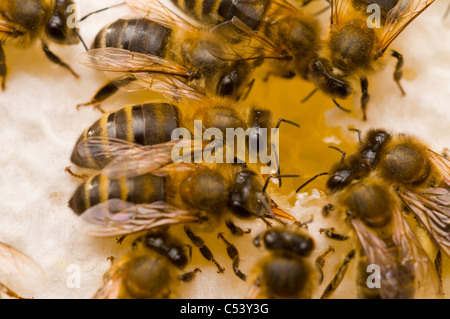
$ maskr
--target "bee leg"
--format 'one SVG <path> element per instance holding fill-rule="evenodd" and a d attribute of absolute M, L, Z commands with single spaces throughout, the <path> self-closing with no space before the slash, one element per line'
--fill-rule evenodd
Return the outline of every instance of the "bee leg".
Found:
<path fill-rule="evenodd" d="M 118 244 L 122 244 L 123 240 L 127 237 L 127 235 L 123 235 L 117 238 L 116 239 L 116 243 Z"/>
<path fill-rule="evenodd" d="M 392 50 L 392 56 L 397 59 L 397 62 L 394 73 L 394 79 L 400 89 L 403 96 L 406 95 L 406 94 L 403 88 L 400 83 L 400 79 L 402 78 L 403 72 L 403 66 L 404 62 L 403 55 L 398 52 L 394 50 Z"/>
<path fill-rule="evenodd" d="M 84 174 L 77 174 L 72 171 L 70 167 L 71 166 L 69 166 L 65 168 L 65 172 L 67 172 L 72 176 L 79 179 L 83 179 L 84 180 L 88 178 L 88 175 Z"/>
<path fill-rule="evenodd" d="M 315 259 L 315 264 L 319 274 L 319 285 L 322 284 L 323 280 L 323 270 L 322 270 L 325 263 L 325 257 L 331 252 L 335 252 L 334 248 L 330 246 L 328 248 Z"/>
<path fill-rule="evenodd" d="M 1 85 L 3 92 L 5 89 L 6 75 L 7 71 L 6 64 L 5 54 L 1 44 L 0 42 L 0 71 Z"/>
<path fill-rule="evenodd" d="M 330 297 L 334 292 L 342 281 L 348 268 L 348 266 L 352 258 L 354 258 L 355 254 L 355 250 L 353 250 L 345 257 L 344 261 L 340 267 L 332 280 L 325 289 L 320 299 L 325 299 Z"/>
<path fill-rule="evenodd" d="M 370 95 L 368 93 L 368 81 L 367 77 L 364 77 L 360 79 L 361 89 L 362 94 L 361 99 L 361 108 L 363 112 L 363 120 L 365 121 L 367 120 L 367 116 L 366 112 L 367 108 L 367 105 L 370 99 Z"/>
<path fill-rule="evenodd" d="M 188 282 L 192 281 L 192 280 L 197 272 L 201 272 L 202 271 L 198 268 L 195 268 L 193 271 L 187 272 L 181 275 L 180 275 L 179 279 L 184 282 Z"/>
<path fill-rule="evenodd" d="M 98 105 L 102 102 L 114 94 L 122 87 L 128 84 L 135 79 L 126 76 L 119 79 L 109 81 L 105 85 L 100 88 L 94 96 L 89 102 L 83 103 L 76 105 L 77 109 L 83 106 L 88 106 L 92 105 L 103 113 L 106 112 Z"/>
<path fill-rule="evenodd" d="M 229 219 L 228 218 L 225 222 L 225 223 L 227 227 L 233 235 L 237 236 L 241 236 L 245 234 L 249 234 L 251 231 L 251 229 L 248 229 L 245 231 L 241 228 L 237 226 Z"/>
<path fill-rule="evenodd" d="M 437 254 L 434 262 L 436 271 L 438 276 L 439 282 L 439 291 L 442 291 L 442 284 L 443 286 L 442 277 L 442 257 L 440 249 Z"/>
<path fill-rule="evenodd" d="M 325 205 L 322 209 L 322 214 L 324 217 L 328 216 L 331 211 L 334 210 L 334 206 L 332 204 L 329 204 Z"/>
<path fill-rule="evenodd" d="M 348 236 L 335 233 L 334 232 L 334 228 L 320 228 L 319 231 L 321 234 L 324 233 L 326 237 L 327 237 L 334 240 L 340 241 L 344 241 L 348 239 Z"/>
<path fill-rule="evenodd" d="M 255 78 L 253 78 L 247 86 L 247 90 L 244 95 L 242 99 L 242 100 L 246 100 L 249 94 L 253 87 L 255 82 Z"/>
<path fill-rule="evenodd" d="M 240 263 L 239 254 L 237 248 L 232 244 L 224 237 L 223 233 L 219 233 L 218 236 L 225 244 L 227 247 L 227 252 L 230 258 L 232 259 L 233 263 L 233 270 L 237 277 L 239 277 L 241 280 L 246 281 L 246 275 L 242 273 L 239 269 L 239 261 Z"/>
<path fill-rule="evenodd" d="M 203 239 L 194 234 L 190 228 L 186 226 L 184 226 L 184 230 L 186 234 L 191 241 L 195 246 L 199 248 L 200 251 L 204 258 L 214 263 L 218 269 L 218 273 L 223 273 L 225 270 L 215 259 L 211 251 L 205 244 Z"/>
<path fill-rule="evenodd" d="M 267 82 L 270 76 L 274 75 L 278 77 L 281 77 L 285 79 L 290 79 L 295 77 L 296 75 L 297 74 L 291 71 L 283 72 L 281 72 L 269 71 L 263 79 L 263 82 Z"/>
<path fill-rule="evenodd" d="M 19 299 L 28 299 L 23 297 L 22 297 L 17 294 L 6 286 L 0 283 L 0 292 L 2 292 L 12 298 Z"/>
<path fill-rule="evenodd" d="M 65 68 L 69 71 L 77 78 L 79 78 L 79 75 L 73 71 L 73 70 L 69 65 L 64 62 L 57 56 L 52 52 L 50 50 L 47 45 L 43 40 L 42 42 L 42 48 L 48 59 L 53 62 Z"/>

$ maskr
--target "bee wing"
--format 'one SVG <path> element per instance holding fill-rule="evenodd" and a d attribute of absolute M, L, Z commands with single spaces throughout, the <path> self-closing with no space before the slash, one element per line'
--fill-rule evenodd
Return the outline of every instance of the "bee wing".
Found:
<path fill-rule="evenodd" d="M 92 299 L 118 299 L 123 279 L 123 268 L 119 268 L 102 286 L 101 288 L 97 290 Z"/>
<path fill-rule="evenodd" d="M 433 164 L 437 167 L 438 171 L 442 174 L 444 182 L 447 186 L 450 186 L 450 161 L 439 154 L 431 150 L 429 150 L 428 149 L 430 158 Z"/>
<path fill-rule="evenodd" d="M 433 287 L 434 291 L 438 296 L 442 294 L 440 281 L 433 264 L 426 253 L 412 230 L 406 220 L 402 215 L 399 209 L 395 209 L 393 212 L 393 220 L 394 224 L 393 229 L 393 241 L 399 249 L 401 261 L 402 265 L 413 265 L 415 280 L 421 288 L 425 289 Z M 426 285 L 431 283 L 430 287 L 426 287 Z"/>
<path fill-rule="evenodd" d="M 448 256 L 450 256 L 450 195 L 448 189 L 440 188 L 431 188 L 420 191 L 420 193 L 415 193 L 401 188 L 398 192 L 400 197 L 408 208 L 412 211 L 429 233 L 437 246 Z"/>
<path fill-rule="evenodd" d="M 211 41 L 205 41 L 204 44 L 210 53 L 220 59 L 234 61 L 251 60 L 263 58 L 268 58 L 283 59 L 287 56 L 276 45 L 261 32 L 253 30 L 244 23 L 238 17 L 233 17 L 231 20 L 223 22 L 211 29 L 208 34 Z"/>
<path fill-rule="evenodd" d="M 158 227 L 177 224 L 197 222 L 199 217 L 188 211 L 179 209 L 162 201 L 145 204 L 136 204 L 117 199 L 111 199 L 90 208 L 80 215 L 79 224 L 80 229 L 88 235 L 96 237 L 111 237 L 130 234 Z"/>
<path fill-rule="evenodd" d="M 348 10 L 349 9 L 347 9 L 350 4 L 351 7 L 351 0 L 331 0 L 331 25 L 337 25 L 342 21 L 341 17 L 345 15 Z"/>
<path fill-rule="evenodd" d="M 351 220 L 351 224 L 360 242 L 366 256 L 368 265 L 373 264 L 380 267 L 380 294 L 383 298 L 390 299 L 395 298 L 399 288 L 399 283 L 396 279 L 399 272 L 397 260 L 395 253 L 398 249 L 389 249 L 383 240 L 379 238 L 376 234 L 361 221 L 355 218 Z"/>
<path fill-rule="evenodd" d="M 383 26 L 383 30 L 381 38 L 380 49 L 383 54 L 392 42 L 406 27 L 410 23 L 420 14 L 432 4 L 435 0 L 399 0 L 395 6 L 389 12 L 387 16 L 385 25 Z"/>
<path fill-rule="evenodd" d="M 117 138 L 101 136 L 92 136 L 80 141 L 77 145 L 77 151 L 80 156 L 85 158 L 90 157 L 94 159 L 115 158 L 127 154 L 134 152 L 140 152 L 145 151 L 146 147 L 135 143 L 129 142 L 125 140 Z"/>
<path fill-rule="evenodd" d="M 189 77 L 189 72 L 183 67 L 171 61 L 155 55 L 136 52 L 118 48 L 107 47 L 94 49 L 81 53 L 77 58 L 78 63 L 101 71 L 130 73 L 149 72 L 159 74 L 167 74 L 175 76 Z"/>
<path fill-rule="evenodd" d="M 142 16 L 148 19 L 164 26 L 168 28 L 176 28 L 184 31 L 191 32 L 198 32 L 198 30 L 190 23 L 169 9 L 163 4 L 158 0 L 125 0 L 126 4 L 137 13 Z"/>
<path fill-rule="evenodd" d="M 203 100 L 207 97 L 201 93 L 185 83 L 174 76 L 165 74 L 157 74 L 139 73 L 134 75 L 138 81 L 138 85 L 145 87 L 147 89 L 161 94 L 167 98 L 177 100 L 189 100 L 198 101 Z"/>
<path fill-rule="evenodd" d="M 34 260 L 24 253 L 7 244 L 0 242 L 0 278 L 8 280 L 9 278 L 12 283 L 17 283 L 21 285 L 29 285 L 42 284 L 45 279 L 45 273 L 41 267 Z"/>
<path fill-rule="evenodd" d="M 164 143 L 142 147 L 138 150 L 134 150 L 118 157 L 104 167 L 102 171 L 102 174 L 115 179 L 126 177 L 127 178 L 133 177 L 149 173 L 154 173 L 157 171 L 161 174 L 161 168 L 172 163 L 178 163 L 184 159 L 177 154 L 181 149 L 185 152 L 187 152 L 186 157 L 191 158 L 195 151 L 203 151 L 203 142 L 197 143 L 190 140 L 174 140 Z"/>

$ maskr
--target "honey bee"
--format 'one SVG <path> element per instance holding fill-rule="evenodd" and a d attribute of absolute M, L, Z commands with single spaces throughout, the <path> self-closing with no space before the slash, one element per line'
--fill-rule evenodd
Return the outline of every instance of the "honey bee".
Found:
<path fill-rule="evenodd" d="M 188 282 L 192 280 L 199 269 L 197 268 L 190 272 L 180 274 L 186 267 L 190 260 L 190 256 L 185 245 L 169 234 L 165 228 L 151 231 L 146 234 L 139 237 L 133 242 L 133 250 L 114 263 L 111 267 L 104 275 L 104 282 L 101 288 L 97 291 L 93 297 L 95 299 L 154 299 L 169 298 L 176 296 L 180 282 Z"/>
<path fill-rule="evenodd" d="M 254 243 L 259 248 L 262 242 L 268 255 L 260 260 L 253 271 L 253 277 L 251 286 L 247 298 L 268 298 L 272 299 L 276 298 L 291 299 L 295 298 L 306 299 L 311 298 L 314 281 L 316 277 L 314 272 L 308 261 L 308 258 L 313 250 L 315 245 L 311 237 L 298 227 L 291 225 L 287 226 L 272 227 L 260 234 L 255 238 Z"/>
<path fill-rule="evenodd" d="M 224 270 L 216 261 L 212 253 L 201 238 L 196 235 L 187 224 L 206 231 L 213 231 L 223 220 L 233 234 L 239 235 L 246 233 L 232 222 L 230 213 L 240 218 L 260 218 L 269 224 L 266 218 L 274 218 L 281 222 L 278 217 L 293 218 L 280 209 L 276 209 L 276 217 L 272 209 L 272 201 L 266 192 L 268 180 L 264 183 L 261 175 L 243 165 L 217 164 L 173 163 L 171 157 L 172 143 L 181 141 L 175 141 L 157 145 L 147 146 L 144 152 L 136 148 L 133 153 L 128 152 L 110 163 L 97 175 L 90 178 L 78 187 L 68 204 L 74 212 L 80 215 L 81 227 L 90 236 L 119 236 L 168 225 L 183 224 L 186 235 L 200 250 L 203 256 L 214 263 L 220 272 Z M 241 278 L 239 269 L 235 266 L 234 271 Z"/>
<path fill-rule="evenodd" d="M 42 284 L 45 278 L 44 270 L 32 259 L 28 255 L 5 243 L 0 242 L 0 274 L 3 279 L 7 279 L 8 281 L 17 282 L 28 286 L 32 284 Z M 5 297 L 19 299 L 26 299 L 19 295 L 3 283 L 0 282 L 0 298 Z"/>
<path fill-rule="evenodd" d="M 370 22 L 366 12 L 368 0 L 331 0 L 331 24 L 328 37 L 324 42 L 324 47 L 319 58 L 311 62 L 308 77 L 320 89 L 334 98 L 347 98 L 353 91 L 352 82 L 355 78 L 359 79 L 362 93 L 361 98 L 361 106 L 364 120 L 367 119 L 366 109 L 370 98 L 368 91 L 368 76 L 376 71 L 383 63 L 383 58 L 388 48 L 398 35 L 417 17 L 432 4 L 435 0 L 409 0 L 387 1 L 375 1 L 370 3 L 377 5 L 380 10 L 382 23 L 379 27 Z M 403 57 L 398 51 L 392 51 L 392 56 L 396 58 L 397 62 L 394 73 L 394 79 L 403 94 L 405 93 L 400 83 L 402 75 Z"/>
<path fill-rule="evenodd" d="M 219 33 L 195 26 L 167 9 L 163 6 L 156 2 L 148 7 L 143 3 L 136 4 L 136 9 L 143 17 L 136 19 L 120 19 L 101 30 L 96 37 L 91 50 L 82 54 L 79 59 L 80 63 L 96 69 L 122 75 L 109 82 L 99 90 L 91 101 L 80 105 L 97 104 L 113 94 L 120 88 L 127 91 L 149 89 L 167 96 L 172 99 L 179 99 L 181 95 L 197 98 L 193 90 L 209 96 L 226 96 L 236 99 L 243 98 L 252 85 L 251 73 L 254 67 L 252 61 L 256 59 L 253 55 L 256 49 L 251 49 L 257 39 L 243 46 L 234 46 Z M 224 29 L 231 30 L 233 26 L 227 25 Z M 222 57 L 217 57 L 219 52 L 223 53 Z"/>
<path fill-rule="evenodd" d="M 369 130 L 364 140 L 360 142 L 360 146 L 358 152 L 347 159 L 345 163 L 336 167 L 327 183 L 328 188 L 338 189 L 344 187 L 354 179 L 362 178 L 372 172 L 393 186 L 396 193 L 408 209 L 413 212 L 417 219 L 426 229 L 435 243 L 446 255 L 450 255 L 449 210 L 450 168 L 448 159 L 431 150 L 426 143 L 415 137 L 407 134 L 391 134 L 381 129 Z"/>
<path fill-rule="evenodd" d="M 403 207 L 413 212 L 416 219 L 428 232 L 433 241 L 440 250 L 448 255 L 449 251 L 448 217 L 450 213 L 448 199 L 450 175 L 448 160 L 431 150 L 425 143 L 410 135 L 404 134 L 391 134 L 382 129 L 372 129 L 361 139 L 357 152 L 345 158 L 345 153 L 340 163 L 333 167 L 326 185 L 328 192 L 335 203 L 325 206 L 323 211 L 326 216 L 335 208 L 349 221 L 362 246 L 361 255 L 359 284 L 361 297 L 403 298 L 413 298 L 418 285 L 424 287 L 429 284 L 440 294 L 441 286 L 432 264 L 402 213 Z M 366 268 L 369 263 L 381 266 L 381 285 L 387 287 L 375 290 L 368 289 L 364 283 L 367 278 Z"/>
<path fill-rule="evenodd" d="M 329 189 L 337 214 L 345 217 L 358 239 L 360 250 L 357 283 L 359 298 L 408 299 L 416 297 L 419 291 L 437 296 L 441 293 L 439 279 L 432 263 L 406 220 L 402 215 L 401 206 L 393 188 L 384 180 L 373 176 L 369 176 L 354 181 L 341 189 Z M 379 286 L 368 287 L 368 265 L 375 265 L 379 270 L 378 276 Z M 327 287 L 326 297 L 333 292 Z"/>
<path fill-rule="evenodd" d="M 274 75 L 286 78 L 291 78 L 297 75 L 301 77 L 306 78 L 310 61 L 317 58 L 321 43 L 320 36 L 321 32 L 320 24 L 314 16 L 284 0 L 236 0 L 196 0 L 192 1 L 178 0 L 169 1 L 185 14 L 199 22 L 210 27 L 216 26 L 228 21 L 240 26 L 242 41 L 244 40 L 244 35 L 251 37 L 265 37 L 275 45 L 279 51 L 284 53 L 290 59 L 278 60 L 273 60 L 272 66 L 268 75 Z M 140 1 L 152 2 L 157 0 L 139 0 Z M 240 20 L 244 24 L 237 24 L 236 19 Z M 138 0 L 129 0 L 133 4 Z M 240 38 L 232 38 L 235 40 Z"/>
<path fill-rule="evenodd" d="M 75 3 L 70 0 L 31 0 L 27 1 L 15 0 L 5 0 L 0 2 L 0 72 L 1 84 L 3 91 L 5 87 L 7 70 L 5 56 L 2 45 L 11 43 L 25 48 L 39 38 L 41 38 L 42 48 L 47 58 L 51 61 L 67 69 L 76 77 L 78 76 L 69 65 L 64 62 L 57 56 L 51 52 L 47 44 L 47 40 L 63 45 L 71 45 L 79 43 L 78 32 L 77 28 L 69 26 L 68 22 L 73 13 L 67 8 Z"/>
<path fill-rule="evenodd" d="M 273 122 L 272 114 L 269 110 L 254 105 L 247 107 L 230 99 L 216 97 L 212 98 L 206 98 L 196 102 L 189 101 L 185 103 L 149 103 L 124 107 L 117 111 L 105 115 L 84 131 L 77 141 L 71 156 L 71 161 L 78 166 L 95 169 L 102 169 L 119 153 L 115 150 L 111 152 L 106 151 L 112 147 L 106 140 L 102 143 L 91 142 L 89 138 L 96 137 L 115 138 L 141 145 L 153 145 L 168 142 L 172 139 L 172 132 L 179 127 L 187 128 L 191 133 L 195 131 L 194 120 L 202 120 L 202 130 L 209 128 L 219 128 L 226 140 L 227 129 L 242 129 L 248 132 L 246 146 L 248 150 L 260 147 L 260 143 L 267 144 L 267 148 L 276 151 L 271 144 L 271 136 L 261 135 L 259 130 L 272 128 L 278 129 L 283 121 L 298 127 L 298 124 L 285 119 L 279 119 L 277 123 Z M 270 166 L 276 165 L 280 172 L 276 154 L 274 161 L 266 164 Z"/>

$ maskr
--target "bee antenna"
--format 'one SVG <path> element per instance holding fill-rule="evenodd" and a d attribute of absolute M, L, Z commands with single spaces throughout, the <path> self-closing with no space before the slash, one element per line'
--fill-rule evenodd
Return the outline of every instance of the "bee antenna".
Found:
<path fill-rule="evenodd" d="M 304 103 L 312 97 L 318 90 L 318 88 L 316 88 L 312 90 L 306 97 L 301 100 L 301 103 Z"/>
<path fill-rule="evenodd" d="M 342 153 L 342 155 L 340 163 L 342 163 L 344 160 L 346 156 L 346 152 L 342 150 L 337 147 L 333 146 L 332 147 L 331 145 L 327 147 L 338 151 Z"/>
<path fill-rule="evenodd" d="M 89 51 L 89 49 L 84 40 L 78 31 L 75 28 L 75 31 L 76 35 L 77 35 L 86 51 Z"/>
<path fill-rule="evenodd" d="M 323 172 L 321 173 L 320 173 L 311 178 L 304 183 L 298 188 L 297 188 L 296 192 L 297 194 L 300 190 L 313 181 L 318 177 L 325 175 L 329 174 L 327 173 L 329 172 Z"/>
<path fill-rule="evenodd" d="M 266 190 L 268 186 L 270 179 L 274 178 L 278 178 L 295 177 L 299 177 L 299 175 L 269 175 L 266 180 L 262 190 L 262 191 L 260 192 L 265 193 Z"/>
<path fill-rule="evenodd" d="M 359 142 L 362 142 L 361 135 L 361 130 L 354 128 L 348 128 L 349 131 L 357 132 L 358 134 L 358 138 Z"/>
<path fill-rule="evenodd" d="M 275 215 L 272 210 L 270 206 L 265 199 L 261 196 L 259 200 L 260 202 L 264 207 L 269 214 L 270 216 L 270 218 L 274 219 L 274 220 L 283 225 L 286 225 L 286 223 L 282 221 L 278 218 Z M 265 220 L 263 216 L 260 216 L 265 223 L 266 221 L 266 224 L 270 224 Z"/>
<path fill-rule="evenodd" d="M 80 19 L 78 22 L 81 22 L 86 19 L 90 16 L 94 14 L 102 12 L 112 8 L 119 7 L 127 4 L 124 2 L 118 4 L 106 7 L 95 11 L 91 12 Z"/>
<path fill-rule="evenodd" d="M 284 122 L 290 124 L 299 128 L 300 128 L 300 125 L 292 121 L 281 118 L 280 118 L 277 123 L 276 127 L 274 128 L 279 129 L 280 126 L 282 122 Z"/>
<path fill-rule="evenodd" d="M 350 112 L 352 111 L 343 107 L 334 99 L 332 100 L 337 107 L 343 111 L 348 113 L 352 113 Z"/>

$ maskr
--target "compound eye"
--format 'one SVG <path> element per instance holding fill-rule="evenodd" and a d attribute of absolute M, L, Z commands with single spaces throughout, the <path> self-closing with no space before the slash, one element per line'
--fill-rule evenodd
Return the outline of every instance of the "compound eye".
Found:
<path fill-rule="evenodd" d="M 226 76 L 222 79 L 219 89 L 219 92 L 218 92 L 220 96 L 230 96 L 235 94 L 236 88 L 236 78 L 235 74 L 231 74 Z"/>
<path fill-rule="evenodd" d="M 63 30 L 64 29 L 64 25 L 62 21 L 59 16 L 55 15 L 51 19 L 47 26 L 47 32 L 48 36 L 52 38 L 55 42 L 62 43 L 64 42 L 66 37 Z"/>

